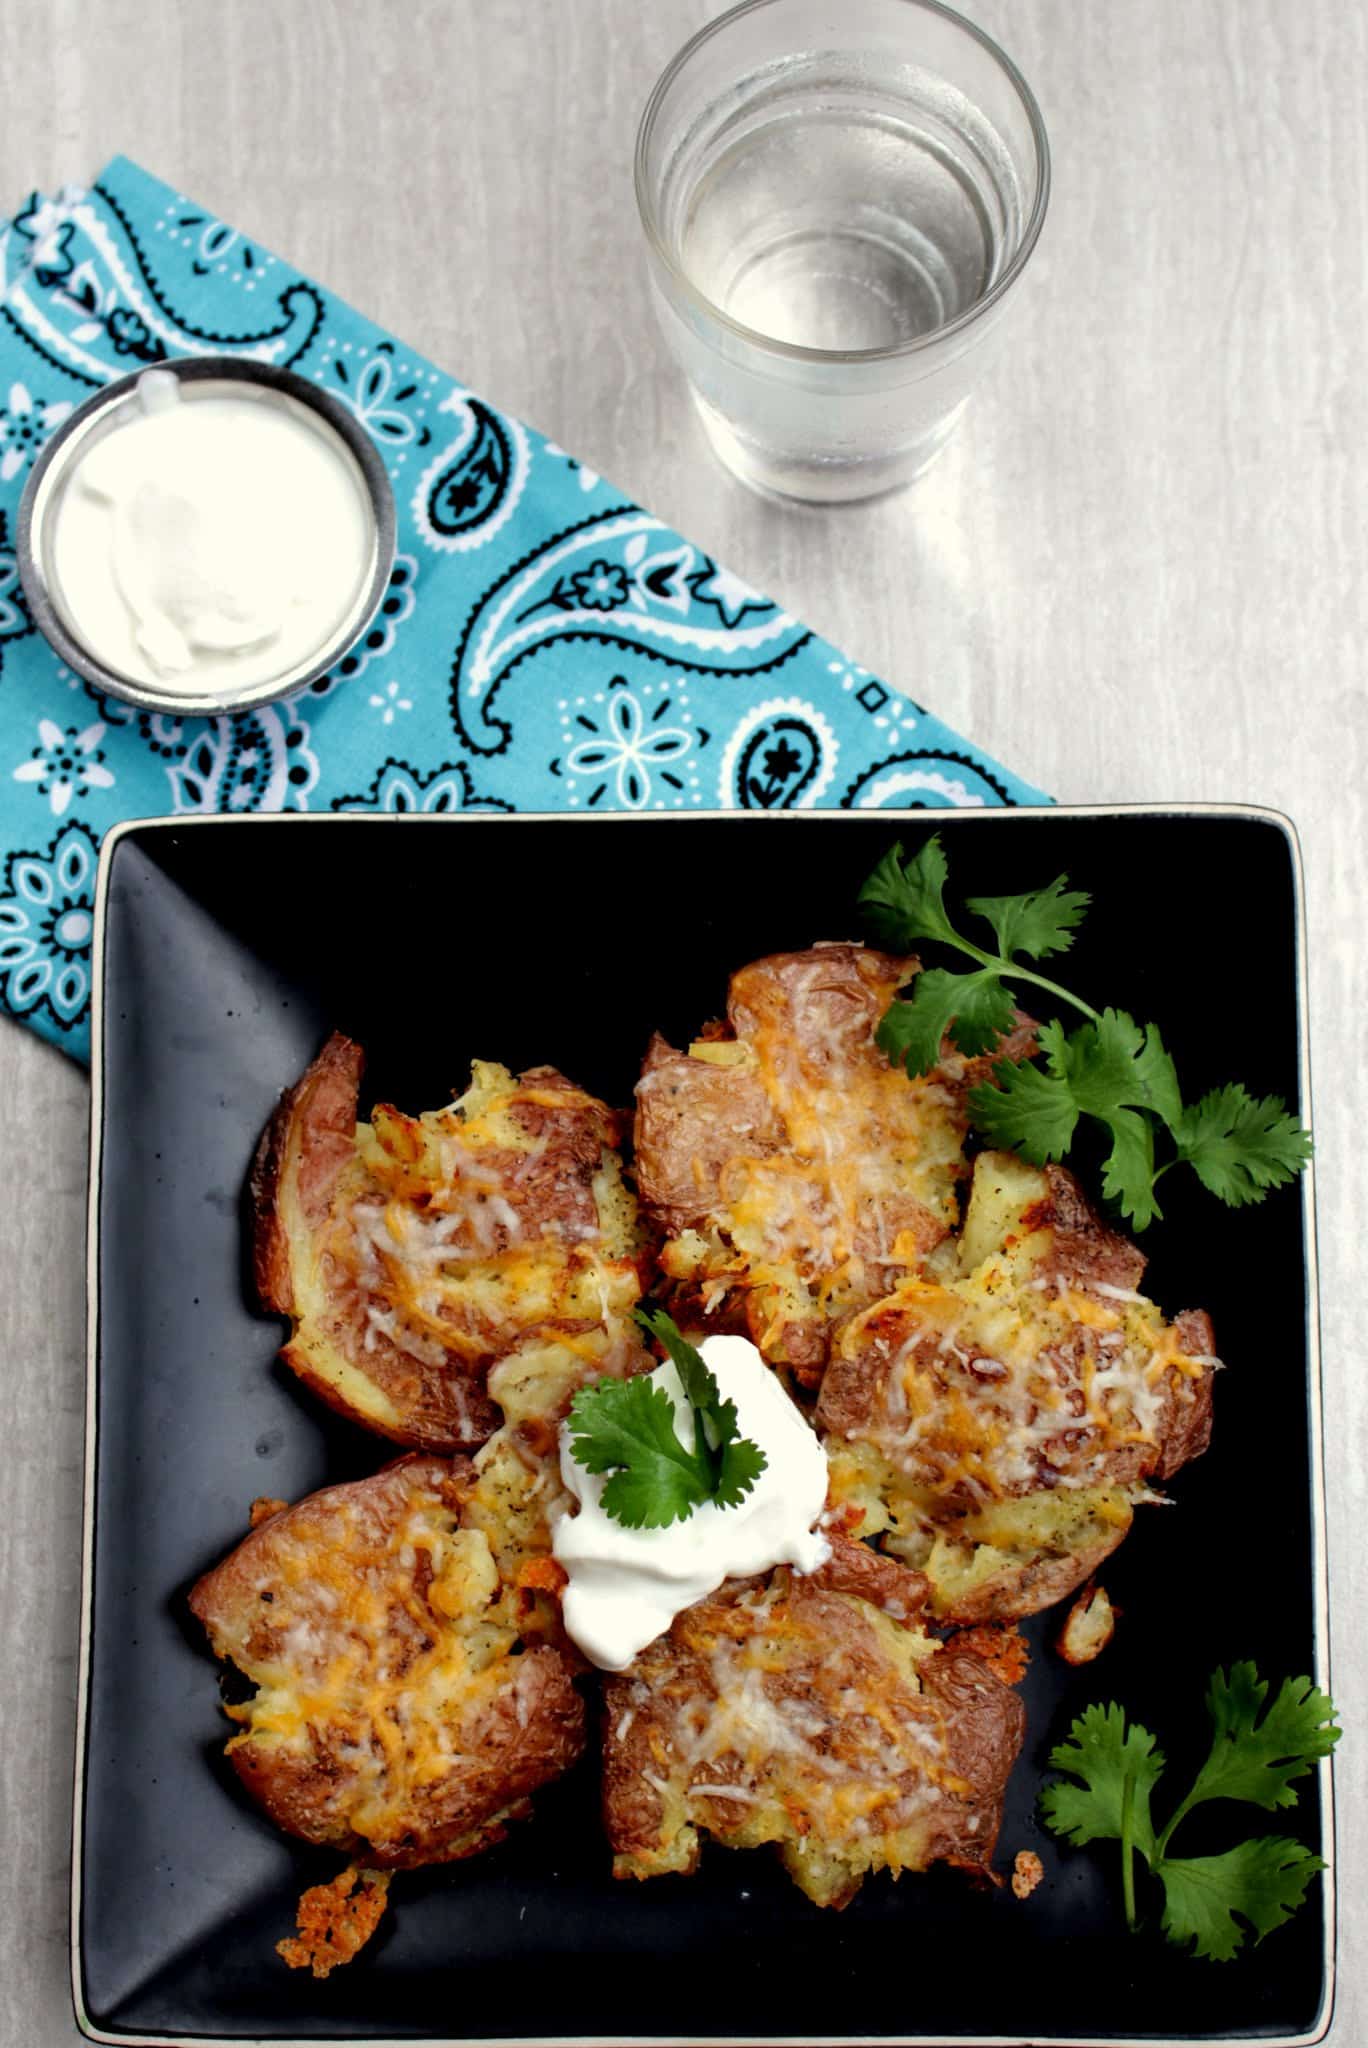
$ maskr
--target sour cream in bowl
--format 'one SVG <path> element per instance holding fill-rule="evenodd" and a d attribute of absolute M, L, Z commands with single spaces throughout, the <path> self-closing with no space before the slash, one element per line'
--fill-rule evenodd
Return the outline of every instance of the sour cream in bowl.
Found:
<path fill-rule="evenodd" d="M 376 449 L 347 410 L 306 380 L 256 361 L 231 357 L 197 357 L 167 362 L 111 384 L 71 415 L 45 448 L 30 477 L 19 512 L 19 567 L 33 620 L 70 667 L 97 686 L 149 708 L 183 715 L 241 709 L 283 696 L 321 678 L 364 632 L 384 595 L 393 563 L 395 520 L 392 492 Z"/>

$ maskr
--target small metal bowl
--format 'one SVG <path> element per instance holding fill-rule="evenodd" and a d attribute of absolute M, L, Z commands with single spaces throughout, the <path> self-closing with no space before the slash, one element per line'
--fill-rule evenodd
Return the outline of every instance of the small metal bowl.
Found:
<path fill-rule="evenodd" d="M 30 475 L 19 508 L 16 554 L 21 583 L 33 622 L 70 669 L 98 688 L 148 710 L 193 715 L 239 711 L 277 700 L 320 680 L 364 633 L 384 598 L 393 566 L 396 536 L 395 504 L 389 480 L 374 444 L 351 413 L 335 399 L 294 373 L 251 359 L 223 354 L 173 359 L 147 366 L 223 395 L 242 385 L 267 386 L 285 407 L 310 414 L 309 427 L 330 441 L 349 469 L 370 512 L 370 572 L 355 601 L 328 641 L 289 670 L 239 691 L 195 692 L 161 687 L 108 666 L 79 635 L 73 620 L 64 610 L 59 582 L 51 572 L 50 537 L 73 466 L 94 441 L 112 430 L 137 399 L 139 381 L 146 369 L 116 380 L 78 407 L 46 443 Z"/>

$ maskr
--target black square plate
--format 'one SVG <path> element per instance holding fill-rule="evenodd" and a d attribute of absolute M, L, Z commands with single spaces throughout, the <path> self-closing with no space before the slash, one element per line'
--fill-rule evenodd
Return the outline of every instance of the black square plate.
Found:
<path fill-rule="evenodd" d="M 1055 811 L 888 816 L 243 819 L 133 825 L 106 843 L 99 904 L 102 971 L 95 1060 L 87 1538 L 74 1894 L 74 1982 L 81 2025 L 98 2040 L 1086 2042 L 1322 2039 L 1332 1994 L 1333 1894 L 1328 1877 L 1291 1924 L 1226 1966 L 1197 1961 L 1121 1924 L 1115 1857 L 1063 1849 L 1034 1818 L 1045 1758 L 1083 1704 L 1114 1695 L 1156 1732 L 1176 1767 L 1201 1759 L 1204 1687 L 1213 1666 L 1252 1656 L 1267 1676 L 1325 1670 L 1323 1529 L 1310 1182 L 1233 1213 L 1175 1175 L 1163 1222 L 1150 1233 L 1148 1288 L 1168 1310 L 1207 1306 L 1224 1356 L 1212 1450 L 1173 1483 L 1174 1506 L 1144 1512 L 1105 1576 L 1125 1619 L 1101 1663 L 1071 1672 L 1034 1622 L 1028 1741 L 1009 1795 L 998 1860 L 1034 1846 L 1048 1877 L 1027 1904 L 942 1871 L 875 1881 L 840 1915 L 811 1907 L 767 1856 L 708 1849 L 697 1877 L 615 1886 L 598 1826 L 592 1762 L 549 1790 L 504 1846 L 468 1864 L 400 1879 L 382 1931 L 355 1964 L 320 1984 L 276 1960 L 299 1890 L 337 1867 L 275 1833 L 224 1768 L 216 1671 L 184 1607 L 187 1586 L 239 1539 L 254 1495 L 290 1497 L 383 1463 L 385 1447 L 325 1415 L 273 1361 L 279 1328 L 252 1311 L 244 1283 L 242 1191 L 255 1140 L 277 1096 L 336 1025 L 367 1046 L 369 1091 L 417 1110 L 462 1087 L 472 1054 L 520 1067 L 549 1060 L 610 1101 L 626 1102 L 651 1029 L 679 1040 L 721 1006 L 728 971 L 755 955 L 855 932 L 857 885 L 894 839 L 943 832 L 955 893 L 1018 891 L 1065 871 L 1096 900 L 1068 964 L 1073 985 L 1161 1024 L 1191 1093 L 1233 1076 L 1308 1108 L 1298 856 L 1287 822 L 1257 810 Z M 1278 1826 L 1331 1853 L 1326 1770 Z M 1245 1809 L 1216 1809 L 1209 1850 L 1230 1845 Z"/>

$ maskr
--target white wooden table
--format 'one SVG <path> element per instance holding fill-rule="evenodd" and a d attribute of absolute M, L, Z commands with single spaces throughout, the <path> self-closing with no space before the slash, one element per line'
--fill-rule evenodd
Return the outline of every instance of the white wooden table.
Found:
<path fill-rule="evenodd" d="M 1009 345 L 950 452 L 910 496 L 837 514 L 781 510 L 750 497 L 713 466 L 651 326 L 629 179 L 634 120 L 651 81 L 674 47 L 716 7 L 691 0 L 88 0 L 0 6 L 0 201 L 89 174 L 121 148 L 294 261 L 593 464 L 847 649 L 1064 801 L 1231 798 L 1281 807 L 1302 830 L 1309 881 L 1336 1690 L 1349 1731 L 1338 1772 L 1342 1941 L 1335 2048 L 1368 2041 L 1368 1972 L 1358 1926 L 1368 1887 L 1368 1656 L 1354 1624 L 1368 1592 L 1361 1238 L 1368 1207 L 1361 1076 L 1368 1051 L 1368 704 L 1363 655 L 1368 636 L 1368 218 L 1368 16 L 1344 0 L 965 0 L 972 15 L 1006 43 L 1038 90 L 1055 148 L 1056 197 Z M 80 1493 L 86 1079 L 60 1055 L 0 1023 L 0 1423 L 5 1499 L 0 1524 L 0 2048 L 56 2048 L 75 2039 L 66 1983 L 66 1904 Z M 1277 1497 L 1251 1495 L 1250 1564 L 1277 1538 Z"/>

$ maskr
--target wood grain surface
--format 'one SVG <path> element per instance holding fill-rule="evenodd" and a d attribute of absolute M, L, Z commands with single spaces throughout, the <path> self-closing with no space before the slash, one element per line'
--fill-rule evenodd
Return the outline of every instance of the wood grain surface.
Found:
<path fill-rule="evenodd" d="M 1055 153 L 1055 201 L 1009 339 L 949 453 L 910 495 L 838 513 L 779 509 L 749 496 L 714 466 L 652 328 L 630 183 L 634 123 L 650 83 L 675 46 L 716 7 L 659 0 L 0 0 L 0 211 L 32 188 L 87 176 L 120 149 L 287 256 L 489 396 L 539 426 L 882 674 L 1064 801 L 1230 798 L 1280 807 L 1300 828 L 1308 871 L 1336 1689 L 1350 1733 L 1338 1768 L 1342 1942 L 1335 2048 L 1368 2041 L 1368 1973 L 1357 1931 L 1368 1875 L 1368 1653 L 1357 1627 L 1368 1593 L 1361 1231 L 1368 1207 L 1363 1091 L 1368 1011 L 1368 468 L 1367 17 L 1348 0 L 964 0 L 1038 88 Z M 83 1073 L 15 1027 L 0 1024 L 0 1429 L 7 1493 L 0 1546 L 0 2048 L 56 2048 L 75 2039 L 66 1979 L 66 1902 L 80 1499 L 86 1085 Z M 1276 1498 L 1250 1498 L 1248 1558 L 1278 1540 Z M 1259 962 L 1241 992 L 1221 991 L 1237 1038 L 1258 1014 Z"/>

